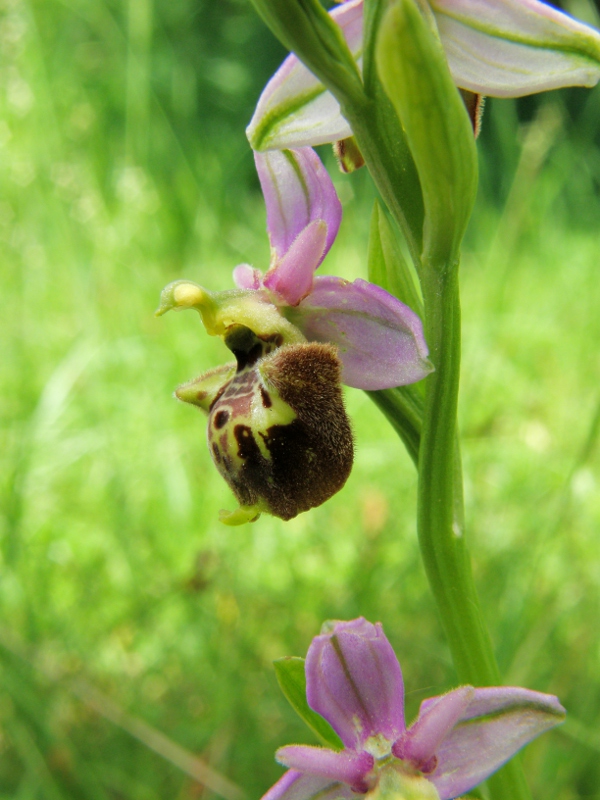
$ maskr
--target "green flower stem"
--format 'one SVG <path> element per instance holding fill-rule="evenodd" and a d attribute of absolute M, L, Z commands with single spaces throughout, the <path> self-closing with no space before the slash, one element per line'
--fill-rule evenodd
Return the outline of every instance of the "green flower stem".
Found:
<path fill-rule="evenodd" d="M 436 370 L 427 380 L 419 469 L 418 520 L 419 537 L 426 569 L 448 633 L 459 679 L 470 682 L 474 680 L 483 686 L 498 679 L 488 636 L 483 625 L 474 591 L 463 533 L 455 523 L 454 508 L 456 488 L 454 484 L 456 415 L 460 360 L 460 312 L 456 269 L 443 275 L 428 269 L 427 274 L 429 285 L 425 291 L 427 330 L 426 336 Z"/>
<path fill-rule="evenodd" d="M 470 559 L 460 518 L 462 505 L 462 482 L 456 478 L 460 475 L 460 463 L 456 443 L 456 417 L 459 380 L 461 339 L 458 270 L 456 266 L 441 271 L 428 265 L 424 270 L 423 288 L 426 313 L 426 337 L 436 369 L 426 380 L 426 394 L 419 452 L 418 529 L 421 552 L 428 578 L 448 640 L 458 677 L 461 682 L 477 686 L 499 685 L 501 681 L 490 638 L 481 611 L 471 569 Z M 492 797 L 496 800 L 528 800 L 530 795 L 520 762 L 514 759 L 488 781 Z"/>

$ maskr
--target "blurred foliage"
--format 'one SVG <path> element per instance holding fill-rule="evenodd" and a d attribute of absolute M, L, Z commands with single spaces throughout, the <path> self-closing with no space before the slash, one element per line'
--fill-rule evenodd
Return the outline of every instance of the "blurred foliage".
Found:
<path fill-rule="evenodd" d="M 199 798 L 210 794 L 160 751 L 163 734 L 257 797 L 281 774 L 272 754 L 281 743 L 312 740 L 277 689 L 272 659 L 303 654 L 324 619 L 363 616 L 382 621 L 405 669 L 409 717 L 423 698 L 454 685 L 452 667 L 419 561 L 414 522 L 415 473 L 398 440 L 364 394 L 349 390 L 346 400 L 356 428 L 357 464 L 346 488 L 328 504 L 288 523 L 268 518 L 233 531 L 217 523 L 218 508 L 233 506 L 232 496 L 209 463 L 202 416 L 172 400 L 173 387 L 223 360 L 224 347 L 206 336 L 194 315 L 151 316 L 164 283 L 185 276 L 217 289 L 230 285 L 231 267 L 245 260 L 264 266 L 268 257 L 263 208 L 244 131 L 258 94 L 283 54 L 243 0 L 0 0 L 0 251 L 2 275 L 0 390 L 0 798 Z M 598 527 L 600 522 L 598 479 L 600 284 L 597 278 L 600 162 L 598 143 L 600 93 L 575 90 L 513 102 L 489 102 L 480 144 L 482 182 L 463 263 L 465 340 L 462 412 L 468 517 L 477 579 L 506 680 L 558 694 L 569 710 L 569 722 L 529 747 L 524 757 L 536 798 L 600 798 L 597 720 L 600 692 Z M 373 192 L 365 171 L 336 178 L 346 220 L 323 271 L 351 278 L 366 274 L 366 243 Z"/>

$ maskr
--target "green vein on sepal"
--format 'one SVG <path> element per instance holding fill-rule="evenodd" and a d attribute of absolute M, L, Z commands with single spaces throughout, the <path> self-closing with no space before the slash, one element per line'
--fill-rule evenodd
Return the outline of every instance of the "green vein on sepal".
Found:
<path fill-rule="evenodd" d="M 504 30 L 487 25 L 473 17 L 449 12 L 447 8 L 439 8 L 434 3 L 436 16 L 440 17 L 444 16 L 466 27 L 490 37 L 514 44 L 534 49 L 551 51 L 586 59 L 593 61 L 597 66 L 600 61 L 600 50 L 593 37 L 574 31 L 569 31 L 569 38 L 581 44 L 581 47 L 553 40 L 543 42 L 533 37 L 520 34 L 511 29 Z"/>
<path fill-rule="evenodd" d="M 322 84 L 317 84 L 313 89 L 294 96 L 283 102 L 278 103 L 275 107 L 266 112 L 257 126 L 252 135 L 250 142 L 253 149 L 259 151 L 267 149 L 277 139 L 279 127 L 327 91 Z M 300 124 L 299 129 L 304 130 L 304 126 Z"/>

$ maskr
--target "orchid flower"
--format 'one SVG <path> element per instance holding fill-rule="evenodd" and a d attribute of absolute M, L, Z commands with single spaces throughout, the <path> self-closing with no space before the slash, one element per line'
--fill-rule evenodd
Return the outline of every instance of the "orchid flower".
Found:
<path fill-rule="evenodd" d="M 323 502 L 342 487 L 352 466 L 352 439 L 339 384 L 372 390 L 408 384 L 423 379 L 432 369 L 419 317 L 409 308 L 380 287 L 360 279 L 350 282 L 338 277 L 313 277 L 336 237 L 341 219 L 341 206 L 328 173 L 311 148 L 254 155 L 267 209 L 267 225 L 271 247 L 271 264 L 265 274 L 245 263 L 233 269 L 237 289 L 214 293 L 188 281 L 177 281 L 164 288 L 157 314 L 193 307 L 200 312 L 207 333 L 222 336 L 237 362 L 224 365 L 177 389 L 176 396 L 209 412 L 208 437 L 213 461 L 240 501 L 240 509 L 221 518 L 231 525 L 256 519 L 264 511 L 288 519 Z"/>
<path fill-rule="evenodd" d="M 399 663 L 380 625 L 361 618 L 346 622 L 325 623 L 322 634 L 312 640 L 305 663 L 307 700 L 310 708 L 322 716 L 339 736 L 344 750 L 302 745 L 285 746 L 277 751 L 276 759 L 289 769 L 261 800 L 336 800 L 361 796 L 410 800 L 450 800 L 472 789 L 494 772 L 528 742 L 563 721 L 565 712 L 556 697 L 517 687 L 477 688 L 462 686 L 444 695 L 429 698 L 422 703 L 417 719 L 408 728 L 405 723 L 403 679 Z"/>
<path fill-rule="evenodd" d="M 516 97 L 571 85 L 594 86 L 600 78 L 600 33 L 540 0 L 429 0 L 426 7 L 439 34 L 453 79 L 459 88 L 481 95 L 500 97 Z M 247 131 L 248 138 L 253 148 L 259 151 L 328 143 L 346 139 L 353 133 L 342 115 L 337 101 L 300 61 L 291 53 L 271 79 L 262 94 Z M 331 16 L 341 27 L 350 50 L 360 66 L 363 38 L 363 0 L 348 0 L 332 10 Z"/>

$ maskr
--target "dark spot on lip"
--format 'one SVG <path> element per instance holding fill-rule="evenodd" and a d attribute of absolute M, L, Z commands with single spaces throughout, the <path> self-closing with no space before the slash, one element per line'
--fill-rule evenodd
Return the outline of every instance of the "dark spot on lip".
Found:
<path fill-rule="evenodd" d="M 219 410 L 216 414 L 214 418 L 214 424 L 217 429 L 220 429 L 225 426 L 229 419 L 229 412 L 225 410 Z"/>
<path fill-rule="evenodd" d="M 213 400 L 211 404 L 210 403 L 209 412 L 210 410 L 211 412 L 215 405 L 220 399 L 223 395 L 229 385 L 229 382 L 223 386 L 216 395 Z"/>
<path fill-rule="evenodd" d="M 250 427 L 238 424 L 234 429 L 234 434 L 238 447 L 238 456 L 245 460 L 251 458 L 261 457 L 260 452 L 252 431 Z"/>
<path fill-rule="evenodd" d="M 272 401 L 267 391 L 261 385 L 260 390 L 262 403 L 265 408 L 269 408 L 272 407 Z"/>
<path fill-rule="evenodd" d="M 221 463 L 221 454 L 218 446 L 216 442 L 213 442 L 212 447 L 214 457 L 217 463 Z"/>

